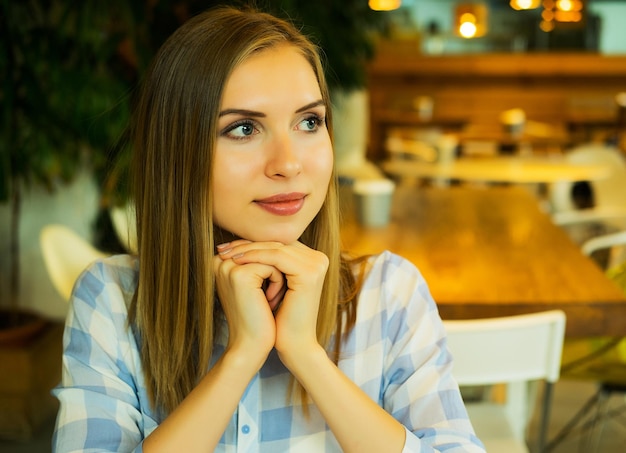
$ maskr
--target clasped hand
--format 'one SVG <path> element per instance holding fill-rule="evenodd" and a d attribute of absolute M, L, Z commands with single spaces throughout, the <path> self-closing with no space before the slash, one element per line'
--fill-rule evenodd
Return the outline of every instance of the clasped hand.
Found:
<path fill-rule="evenodd" d="M 306 353 L 307 349 L 319 347 L 316 336 L 317 318 L 322 289 L 328 265 L 327 256 L 300 243 L 284 244 L 277 242 L 254 242 L 243 240 L 237 240 L 230 243 L 219 245 L 214 264 L 218 296 L 228 322 L 229 334 L 228 350 L 237 352 L 260 368 L 272 348 L 276 348 L 282 361 L 288 366 L 288 362 Z"/>

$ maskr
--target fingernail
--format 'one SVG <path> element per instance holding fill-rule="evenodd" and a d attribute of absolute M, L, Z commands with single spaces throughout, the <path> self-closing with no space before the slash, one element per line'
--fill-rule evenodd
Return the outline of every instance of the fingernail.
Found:
<path fill-rule="evenodd" d="M 234 255 L 230 258 L 235 259 L 240 258 L 244 256 L 244 253 L 239 253 Z"/>
<path fill-rule="evenodd" d="M 217 250 L 220 251 L 221 251 L 229 247 L 230 243 L 231 242 L 226 242 L 228 243 L 223 243 L 216 246 Z"/>

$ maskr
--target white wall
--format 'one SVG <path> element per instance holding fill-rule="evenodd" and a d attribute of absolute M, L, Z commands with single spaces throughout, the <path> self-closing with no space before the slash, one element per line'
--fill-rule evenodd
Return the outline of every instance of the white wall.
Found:
<path fill-rule="evenodd" d="M 99 201 L 99 193 L 91 175 L 86 172 L 80 175 L 70 186 L 62 186 L 53 194 L 49 194 L 41 187 L 33 188 L 25 193 L 22 211 L 20 233 L 21 261 L 21 306 L 31 309 L 53 319 L 64 319 L 67 311 L 67 304 L 54 289 L 45 269 L 39 244 L 39 235 L 43 226 L 50 223 L 58 223 L 67 225 L 89 241 L 92 236 L 93 225 Z M 0 203 L 0 301 L 7 301 L 9 280 L 9 205 Z"/>
<path fill-rule="evenodd" d="M 611 54 L 622 54 L 626 53 L 626 28 L 625 24 L 626 16 L 626 1 L 621 1 L 603 2 L 589 3 L 589 10 L 598 15 L 602 18 L 602 29 L 600 37 L 600 49 L 602 53 Z"/>

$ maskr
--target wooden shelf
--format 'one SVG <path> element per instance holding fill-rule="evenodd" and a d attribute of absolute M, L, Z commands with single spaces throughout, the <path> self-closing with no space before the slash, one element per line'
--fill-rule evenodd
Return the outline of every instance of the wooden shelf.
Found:
<path fill-rule="evenodd" d="M 626 74 L 626 56 L 613 55 L 609 56 L 596 53 L 495 53 L 493 54 L 470 54 L 435 56 L 425 56 L 418 54 L 404 56 L 400 58 L 396 55 L 379 55 L 369 66 L 370 75 L 377 77 L 391 75 L 395 78 L 399 76 L 413 78 L 438 76 L 455 78 L 471 76 L 478 77 L 564 77 L 568 78 L 579 77 L 620 78 Z"/>
<path fill-rule="evenodd" d="M 626 56 L 607 56 L 594 53 L 553 53 L 487 54 L 424 56 L 416 53 L 404 55 L 379 55 L 368 67 L 368 86 L 370 98 L 370 138 L 368 157 L 375 162 L 385 158 L 383 146 L 388 128 L 396 126 L 425 127 L 439 127 L 445 132 L 456 132 L 467 127 L 477 127 L 496 131 L 500 129 L 499 116 L 502 111 L 512 108 L 522 108 L 529 120 L 546 123 L 559 130 L 582 129 L 615 124 L 617 109 L 614 98 L 617 93 L 626 90 Z M 427 121 L 422 119 L 414 107 L 415 100 L 421 96 L 427 96 L 433 99 L 433 120 Z"/>

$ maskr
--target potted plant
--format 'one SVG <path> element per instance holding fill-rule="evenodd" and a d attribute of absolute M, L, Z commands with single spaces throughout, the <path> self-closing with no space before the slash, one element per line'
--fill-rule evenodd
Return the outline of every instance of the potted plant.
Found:
<path fill-rule="evenodd" d="M 20 226 L 20 214 L 23 195 L 32 185 L 40 185 L 52 192 L 59 186 L 72 180 L 76 173 L 87 166 L 97 167 L 102 164 L 103 152 L 114 136 L 120 133 L 127 116 L 127 108 L 121 100 L 127 88 L 109 65 L 117 53 L 118 38 L 111 30 L 111 14 L 108 8 L 97 9 L 98 2 L 86 2 L 78 6 L 59 0 L 46 1 L 32 0 L 17 2 L 2 0 L 0 4 L 0 41 L 4 58 L 0 59 L 0 71 L 7 75 L 0 86 L 0 116 L 2 127 L 0 131 L 0 202 L 10 203 L 10 249 L 11 273 L 8 305 L 12 313 L 10 323 L 19 323 L 22 318 L 18 311 L 20 270 L 18 237 Z M 122 106 L 113 113 L 112 106 Z"/>
<path fill-rule="evenodd" d="M 7 343 L 0 346 L 0 366 L 10 368 L 0 371 L 0 406 L 10 408 L 9 414 L 0 416 L 0 437 L 28 437 L 45 411 L 42 407 L 31 404 L 30 399 L 43 397 L 60 375 L 60 335 L 47 320 L 20 308 L 20 255 L 19 238 L 22 202 L 25 193 L 34 186 L 42 186 L 52 192 L 86 167 L 100 166 L 103 153 L 94 151 L 105 147 L 119 131 L 126 114 L 123 103 L 118 102 L 127 86 L 112 75 L 110 63 L 116 52 L 118 38 L 111 25 L 111 9 L 98 8 L 99 2 L 68 2 L 60 0 L 0 0 L 0 71 L 3 75 L 0 84 L 0 202 L 9 204 L 10 229 L 8 267 L 10 271 L 6 300 L 0 300 L 0 337 Z M 46 355 L 46 351 L 56 354 L 52 360 Z M 111 112 L 114 105 L 122 105 L 121 109 Z M 14 390 L 19 394 L 9 396 L 5 393 Z M 32 361 L 38 361 L 37 368 L 31 368 Z M 30 385 L 41 385 L 45 388 L 35 388 Z"/>

